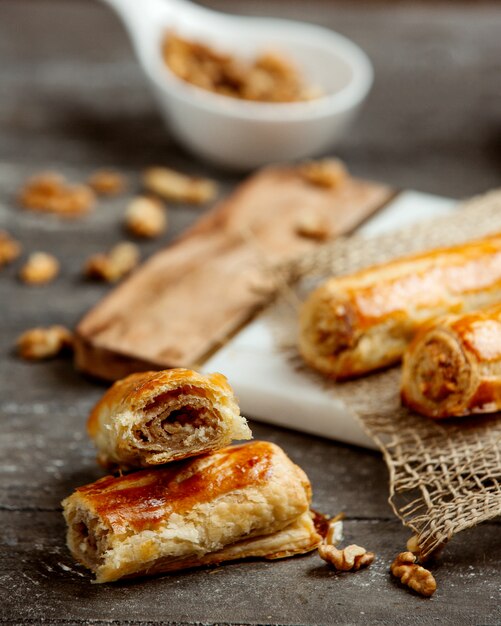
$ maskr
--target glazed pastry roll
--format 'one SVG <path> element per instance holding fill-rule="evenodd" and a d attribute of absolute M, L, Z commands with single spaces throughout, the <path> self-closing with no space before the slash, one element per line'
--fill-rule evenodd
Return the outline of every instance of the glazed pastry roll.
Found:
<path fill-rule="evenodd" d="M 336 379 L 355 377 L 398 362 L 407 346 L 420 326 L 438 315 L 471 311 L 501 301 L 501 234 L 465 244 L 402 258 L 349 275 L 329 279 L 309 296 L 301 311 L 299 349 L 306 362 L 316 369 Z"/>
<path fill-rule="evenodd" d="M 188 369 L 172 369 L 167 371 L 139 373 L 131 375 L 113 385 L 91 412 L 88 423 L 88 432 L 98 450 L 98 461 L 105 467 L 126 470 L 160 464 L 193 456 L 226 446 L 234 439 L 250 439 L 252 435 L 245 419 L 241 416 L 234 394 L 225 377 L 220 374 L 202 375 Z"/>
<path fill-rule="evenodd" d="M 94 572 L 98 583 L 114 581 L 121 578 L 165 572 L 248 557 L 280 558 L 313 550 L 321 540 L 314 527 L 309 510 L 311 486 L 304 472 L 290 460 L 278 446 L 264 442 L 254 442 L 231 447 L 203 456 L 159 468 L 144 470 L 120 477 L 109 476 L 78 489 L 62 503 L 68 527 L 67 543 L 75 559 Z"/>
<path fill-rule="evenodd" d="M 501 407 L 501 304 L 483 311 L 457 316 L 445 316 L 420 331 L 409 347 L 404 357 L 401 395 L 403 403 L 421 414 L 435 418 L 500 411 Z"/>

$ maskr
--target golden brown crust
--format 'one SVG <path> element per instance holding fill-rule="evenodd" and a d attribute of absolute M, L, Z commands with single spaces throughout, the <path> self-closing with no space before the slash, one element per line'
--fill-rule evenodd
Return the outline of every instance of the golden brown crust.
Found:
<path fill-rule="evenodd" d="M 252 484 L 256 485 L 266 480 L 271 467 L 271 458 L 274 451 L 270 445 L 264 442 L 256 442 L 251 445 L 233 446 L 213 455 L 210 459 L 206 457 L 199 457 L 191 462 L 171 464 L 161 469 L 144 470 L 119 477 L 107 476 L 92 484 L 77 488 L 76 492 L 92 511 L 115 533 L 140 532 L 146 528 L 153 529 L 168 516 L 175 514 L 184 515 L 196 504 L 207 503 L 232 491 L 243 489 Z M 179 481 L 181 471 L 187 477 Z M 213 461 L 205 464 L 202 459 Z"/>
<path fill-rule="evenodd" d="M 276 558 L 313 549 L 320 540 L 311 520 L 305 521 L 304 514 L 308 512 L 311 498 L 311 488 L 307 477 L 276 445 L 265 442 L 256 442 L 227 448 L 211 454 L 156 469 L 145 470 L 117 478 L 109 476 L 79 489 L 62 503 L 68 526 L 68 545 L 75 558 L 96 573 L 98 582 L 108 582 L 122 577 L 175 569 L 250 556 Z M 274 541 L 239 545 L 251 539 L 270 537 L 282 531 L 281 542 Z"/>
<path fill-rule="evenodd" d="M 343 277 L 329 279 L 309 296 L 301 312 L 300 350 L 306 361 L 316 369 L 338 379 L 342 379 L 360 375 L 397 362 L 419 327 L 434 317 L 448 313 L 458 313 L 493 304 L 501 299 L 501 234 L 469 243 L 402 258 Z"/>
<path fill-rule="evenodd" d="M 410 345 L 404 357 L 401 394 L 403 403 L 414 410 L 430 417 L 439 418 L 497 411 L 501 408 L 501 304 L 481 311 L 457 316 L 448 316 L 438 319 L 421 330 Z"/>
<path fill-rule="evenodd" d="M 226 446 L 234 439 L 251 439 L 251 433 L 244 418 L 240 414 L 233 392 L 224 376 L 216 373 L 205 376 L 191 370 L 178 368 L 157 372 L 146 372 L 133 374 L 115 383 L 93 409 L 88 420 L 88 432 L 98 448 L 98 460 L 108 468 L 130 469 L 160 464 L 200 454 Z"/>

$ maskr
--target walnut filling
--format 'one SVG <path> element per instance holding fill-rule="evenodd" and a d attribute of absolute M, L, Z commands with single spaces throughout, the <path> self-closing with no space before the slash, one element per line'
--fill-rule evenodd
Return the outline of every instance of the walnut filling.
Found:
<path fill-rule="evenodd" d="M 70 532 L 69 537 L 69 544 L 72 551 L 76 554 L 79 561 L 88 567 L 94 569 L 103 563 L 105 553 L 108 548 L 108 530 L 100 523 L 98 519 L 91 516 L 86 512 L 78 511 L 74 514 L 74 519 L 69 521 Z"/>
<path fill-rule="evenodd" d="M 220 431 L 222 426 L 220 416 L 206 397 L 195 394 L 193 390 L 179 390 L 159 396 L 153 403 L 144 409 L 146 419 L 133 431 L 139 448 L 153 452 L 162 452 L 165 448 L 167 442 L 170 447 L 178 445 L 182 447 L 206 442 Z"/>
<path fill-rule="evenodd" d="M 315 310 L 312 322 L 313 341 L 317 348 L 318 354 L 326 356 L 335 356 L 347 349 L 354 347 L 356 340 L 354 329 L 354 315 L 351 307 L 340 302 L 326 301 Z"/>
<path fill-rule="evenodd" d="M 465 398 L 471 393 L 472 381 L 471 368 L 464 353 L 455 337 L 445 332 L 435 331 L 414 356 L 413 376 L 416 382 L 416 390 L 426 401 L 446 407 L 451 411 L 455 405 L 463 404 Z"/>

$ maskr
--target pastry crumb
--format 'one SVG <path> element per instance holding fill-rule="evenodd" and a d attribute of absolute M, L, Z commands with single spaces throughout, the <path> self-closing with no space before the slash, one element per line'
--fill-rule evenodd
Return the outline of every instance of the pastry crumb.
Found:
<path fill-rule="evenodd" d="M 47 284 L 55 279 L 59 273 L 60 267 L 59 261 L 51 254 L 43 252 L 35 252 L 30 255 L 20 271 L 20 278 L 25 284 L 36 285 Z"/>
<path fill-rule="evenodd" d="M 15 239 L 6 231 L 0 230 L 0 268 L 6 265 L 11 263 L 19 257 L 21 253 L 21 246 L 19 242 Z"/>
<path fill-rule="evenodd" d="M 88 185 L 93 189 L 96 194 L 103 196 L 113 196 L 118 195 L 124 192 L 127 186 L 125 177 L 117 171 L 110 169 L 100 169 L 91 174 L 88 180 Z"/>
<path fill-rule="evenodd" d="M 65 326 L 55 325 L 43 328 L 39 327 L 28 330 L 21 334 L 16 343 L 17 350 L 20 357 L 27 360 L 40 360 L 52 358 L 58 355 L 64 350 L 71 349 L 73 345 L 73 335 Z"/>
<path fill-rule="evenodd" d="M 305 162 L 299 165 L 298 170 L 304 180 L 313 185 L 330 189 L 335 189 L 342 185 L 348 179 L 348 172 L 343 162 L 338 159 L 328 158 L 326 159 Z"/>
<path fill-rule="evenodd" d="M 213 180 L 196 177 L 192 177 L 166 167 L 153 167 L 146 170 L 143 175 L 143 184 L 147 190 L 167 200 L 184 203 L 193 204 L 203 204 L 213 199 L 217 193 L 217 185 Z"/>
<path fill-rule="evenodd" d="M 44 172 L 33 177 L 24 185 L 19 194 L 19 202 L 25 208 L 35 211 L 51 213 L 66 217 L 77 217 L 87 214 L 94 208 L 95 200 L 94 192 L 88 186 L 80 184 L 72 185 L 68 184 L 62 175 L 54 172 Z"/>
<path fill-rule="evenodd" d="M 129 232 L 136 237 L 149 238 L 154 238 L 159 236 L 166 231 L 168 223 L 166 209 L 162 203 L 156 199 L 144 196 L 138 196 L 131 201 L 126 211 L 125 220 L 126 227 Z"/>
<path fill-rule="evenodd" d="M 139 248 L 135 244 L 128 242 L 121 242 L 115 246 L 107 253 L 101 253 L 91 256 L 87 261 L 84 268 L 84 274 L 89 278 L 112 283 L 116 282 L 127 275 L 138 265 L 140 258 Z"/>

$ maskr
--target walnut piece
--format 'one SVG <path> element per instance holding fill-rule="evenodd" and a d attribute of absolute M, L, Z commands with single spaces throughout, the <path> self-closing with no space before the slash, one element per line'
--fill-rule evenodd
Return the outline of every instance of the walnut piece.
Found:
<path fill-rule="evenodd" d="M 17 346 L 18 354 L 23 358 L 27 360 L 40 360 L 54 357 L 64 350 L 73 348 L 73 337 L 71 332 L 65 327 L 59 325 L 55 325 L 45 328 L 37 328 L 31 329 L 23 333 L 17 340 Z"/>
<path fill-rule="evenodd" d="M 57 277 L 60 269 L 60 265 L 58 261 L 53 255 L 43 252 L 35 252 L 30 255 L 20 271 L 20 279 L 27 284 L 36 285 L 49 283 Z"/>
<path fill-rule="evenodd" d="M 318 552 L 320 557 L 329 564 L 333 565 L 336 570 L 341 571 L 356 571 L 371 564 L 375 557 L 374 553 L 365 551 L 367 549 L 354 544 L 350 545 L 343 549 L 337 549 L 334 545 L 322 544 L 318 547 Z"/>
<path fill-rule="evenodd" d="M 307 100 L 321 96 L 322 92 L 318 87 L 306 86 L 296 66 L 284 55 L 274 52 L 265 52 L 253 60 L 247 61 L 219 51 L 199 42 L 187 40 L 171 32 L 164 40 L 163 49 L 164 61 L 173 73 L 183 80 L 202 88 L 225 96 L 260 102 L 295 102 Z"/>
<path fill-rule="evenodd" d="M 316 186 L 332 189 L 338 188 L 348 179 L 348 173 L 346 167 L 340 160 L 331 158 L 306 162 L 299 166 L 299 172 L 303 179 Z"/>
<path fill-rule="evenodd" d="M 6 231 L 0 230 L 0 268 L 14 261 L 21 253 L 21 246 L 17 240 L 16 240 L 8 233 Z"/>
<path fill-rule="evenodd" d="M 420 552 L 420 549 L 418 541 L 418 536 L 416 535 L 412 535 L 407 542 L 406 547 L 407 547 L 407 551 L 409 551 L 418 556 L 419 556 Z"/>
<path fill-rule="evenodd" d="M 113 283 L 119 280 L 128 274 L 138 265 L 140 258 L 139 248 L 136 245 L 129 242 L 121 242 L 115 246 L 106 254 L 102 253 L 91 256 L 87 261 L 84 270 L 86 277 Z"/>
<path fill-rule="evenodd" d="M 146 170 L 143 175 L 143 184 L 147 190 L 160 196 L 164 199 L 191 204 L 203 204 L 213 199 L 217 193 L 217 186 L 215 182 L 208 179 L 193 177 L 186 175 L 166 167 L 153 167 Z"/>
<path fill-rule="evenodd" d="M 150 238 L 158 237 L 166 231 L 168 225 L 166 210 L 164 206 L 159 200 L 143 196 L 138 196 L 131 201 L 126 211 L 125 222 L 128 231 L 133 235 L 137 237 Z"/>
<path fill-rule="evenodd" d="M 402 583 L 408 586 L 418 593 L 429 598 L 436 591 L 437 585 L 432 573 L 416 563 L 417 558 L 412 552 L 408 551 L 399 554 L 392 564 L 390 570 L 395 577 L 399 578 Z"/>
<path fill-rule="evenodd" d="M 98 195 L 105 196 L 114 196 L 123 192 L 126 188 L 126 181 L 123 175 L 122 175 L 116 171 L 109 169 L 102 169 L 94 172 L 88 179 L 88 184 Z"/>
<path fill-rule="evenodd" d="M 93 209 L 95 201 L 95 197 L 92 189 L 85 185 L 69 185 L 61 175 L 53 172 L 46 172 L 31 178 L 20 191 L 19 200 L 23 207 L 36 211 L 52 213 L 65 217 L 78 217 L 87 213 Z"/>
<path fill-rule="evenodd" d="M 327 218 L 311 212 L 304 211 L 299 216 L 295 225 L 295 231 L 299 236 L 316 240 L 323 241 L 329 238 L 332 234 L 331 226 Z"/>

